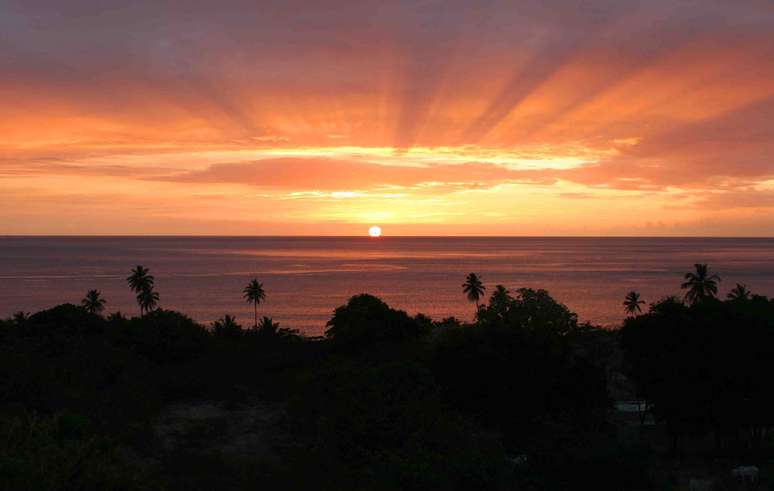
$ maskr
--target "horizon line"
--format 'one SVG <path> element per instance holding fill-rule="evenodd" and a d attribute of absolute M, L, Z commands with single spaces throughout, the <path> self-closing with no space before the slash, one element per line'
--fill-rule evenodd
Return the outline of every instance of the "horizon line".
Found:
<path fill-rule="evenodd" d="M 774 235 L 622 235 L 497 235 L 455 234 L 419 235 L 396 234 L 373 237 L 366 235 L 301 234 L 285 235 L 266 234 L 244 235 L 190 234 L 154 234 L 149 234 L 0 234 L 0 238 L 142 238 L 146 237 L 153 238 L 284 238 L 288 239 L 295 238 L 361 238 L 375 241 L 394 238 L 522 238 L 526 239 L 547 238 L 584 238 L 603 239 L 607 238 L 614 239 L 626 238 L 633 239 L 678 239 L 774 239 Z"/>

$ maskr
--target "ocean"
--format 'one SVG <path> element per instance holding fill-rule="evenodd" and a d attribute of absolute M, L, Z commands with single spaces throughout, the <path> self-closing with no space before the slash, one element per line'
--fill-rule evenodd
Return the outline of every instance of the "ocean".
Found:
<path fill-rule="evenodd" d="M 162 308 L 179 310 L 206 324 L 229 312 L 246 327 L 252 324 L 252 306 L 242 300 L 242 287 L 254 277 L 263 283 L 268 297 L 259 307 L 259 315 L 270 315 L 283 327 L 294 328 L 308 335 L 321 335 L 334 309 L 356 293 L 370 293 L 411 314 L 422 312 L 436 319 L 452 316 L 471 320 L 475 308 L 464 297 L 461 286 L 468 272 L 479 274 L 490 292 L 499 283 L 512 290 L 523 287 L 543 288 L 579 315 L 580 320 L 607 326 L 619 325 L 624 317 L 622 302 L 627 291 L 637 290 L 648 303 L 670 294 L 680 294 L 682 276 L 695 262 L 708 263 L 713 273 L 721 275 L 720 292 L 723 297 L 737 282 L 746 284 L 753 292 L 774 297 L 774 239 L 700 238 L 558 238 L 498 237 L 383 237 L 378 239 L 351 237 L 0 237 L 0 318 L 21 310 L 31 312 L 65 302 L 78 303 L 88 289 L 99 288 L 108 302 L 106 310 L 135 314 L 139 311 L 125 279 L 136 263 L 149 267 L 155 278 Z"/>

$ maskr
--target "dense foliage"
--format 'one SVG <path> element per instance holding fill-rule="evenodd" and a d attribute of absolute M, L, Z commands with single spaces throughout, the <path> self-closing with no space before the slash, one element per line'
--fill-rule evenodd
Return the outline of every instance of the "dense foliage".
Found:
<path fill-rule="evenodd" d="M 656 416 L 665 423 L 676 447 L 680 437 L 714 434 L 717 446 L 741 444 L 740 438 L 754 445 L 760 445 L 764 431 L 774 426 L 774 394 L 770 389 L 770 375 L 774 369 L 774 303 L 761 295 L 721 301 L 711 297 L 705 298 L 688 305 L 671 296 L 653 304 L 647 314 L 627 319 L 621 331 L 623 348 L 629 373 L 642 397 L 651 402 Z"/>
<path fill-rule="evenodd" d="M 774 303 L 739 286 L 726 301 L 716 299 L 707 268 L 688 279 L 689 304 L 673 296 L 655 303 L 643 315 L 639 295 L 631 291 L 623 304 L 629 316 L 620 330 L 606 330 L 579 323 L 576 315 L 543 290 L 493 288 L 486 303 L 477 302 L 474 323 L 463 323 L 453 318 L 439 321 L 393 309 L 373 295 L 356 295 L 334 312 L 324 338 L 306 338 L 257 313 L 249 330 L 227 315 L 206 328 L 183 314 L 140 303 L 141 316 L 100 315 L 104 300 L 94 290 L 80 306 L 64 304 L 32 315 L 20 314 L 0 323 L 0 488 L 17 490 L 60 489 L 373 489 L 377 490 L 664 489 L 669 481 L 666 453 L 659 450 L 658 440 L 627 437 L 635 427 L 616 416 L 612 395 L 630 380 L 672 438 L 674 453 L 680 440 L 713 435 L 720 449 L 739 455 L 764 446 L 774 404 L 766 383 L 774 358 Z M 140 292 L 152 291 L 148 271 L 137 266 L 130 278 Z M 173 415 L 189 415 L 187 426 L 176 425 Z"/>

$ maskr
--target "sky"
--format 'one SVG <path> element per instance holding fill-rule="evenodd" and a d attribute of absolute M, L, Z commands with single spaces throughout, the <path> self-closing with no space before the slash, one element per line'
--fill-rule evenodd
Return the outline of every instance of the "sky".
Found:
<path fill-rule="evenodd" d="M 385 235 L 672 235 L 774 236 L 774 3 L 770 0 L 546 0 L 409 1 L 395 0 L 167 1 L 5 0 L 0 3 L 0 234 L 366 235 L 369 225 L 380 225 Z"/>

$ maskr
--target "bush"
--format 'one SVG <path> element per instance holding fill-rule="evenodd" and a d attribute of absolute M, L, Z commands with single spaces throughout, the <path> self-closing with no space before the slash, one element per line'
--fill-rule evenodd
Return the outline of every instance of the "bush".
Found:
<path fill-rule="evenodd" d="M 673 298 L 667 298 L 653 305 L 647 314 L 627 319 L 621 333 L 626 368 L 641 397 L 653 403 L 656 416 L 665 423 L 676 444 L 680 435 L 704 435 L 715 431 L 716 442 L 721 443 L 723 435 L 729 436 L 728 440 L 738 440 L 739 431 L 747 432 L 758 443 L 763 430 L 771 427 L 774 410 L 774 399 L 769 388 L 769 375 L 774 367 L 774 305 L 764 297 L 754 296 L 750 299 L 721 301 L 709 297 L 688 306 Z"/>
<path fill-rule="evenodd" d="M 48 417 L 39 417 L 32 415 L 0 418 L 0 481 L 5 489 L 17 491 L 51 491 L 74 490 L 95 491 L 154 489 L 152 483 L 144 477 L 140 469 L 130 467 L 119 459 L 116 446 L 109 440 L 91 433 L 89 420 L 76 414 L 61 413 Z"/>
<path fill-rule="evenodd" d="M 430 327 L 429 323 L 418 321 L 407 315 L 404 311 L 392 309 L 388 305 L 378 298 L 367 294 L 362 294 L 351 297 L 347 304 L 336 309 L 332 319 L 327 323 L 326 337 L 332 341 L 336 346 L 353 349 L 387 344 L 398 343 L 418 338 L 429 333 Z"/>
<path fill-rule="evenodd" d="M 503 287 L 497 287 L 488 305 L 479 309 L 475 326 L 450 327 L 440 330 L 433 343 L 432 369 L 443 390 L 443 396 L 451 405 L 476 418 L 485 426 L 504 432 L 509 445 L 523 445 L 526 440 L 540 434 L 548 426 L 560 421 L 584 430 L 599 428 L 605 422 L 609 401 L 607 393 L 605 370 L 588 361 L 576 345 L 587 329 L 577 326 L 577 316 L 542 290 L 520 289 L 514 299 Z"/>
<path fill-rule="evenodd" d="M 194 359 L 204 354 L 208 347 L 210 334 L 205 328 L 185 315 L 177 312 L 158 309 L 139 318 L 134 318 L 126 324 L 123 334 L 126 340 L 135 352 L 157 363 L 168 363 L 185 361 Z"/>
<path fill-rule="evenodd" d="M 346 363 L 330 367 L 307 381 L 306 388 L 291 406 L 291 425 L 304 433 L 301 439 L 313 438 L 312 453 L 327 463 L 326 478 L 336 480 L 341 487 L 348 480 L 366 489 L 497 489 L 506 459 L 499 446 L 478 438 L 471 424 L 445 407 L 432 375 L 428 370 L 413 362 L 397 361 L 371 366 Z"/>
<path fill-rule="evenodd" d="M 22 325 L 20 331 L 21 335 L 28 337 L 47 337 L 57 340 L 83 335 L 97 335 L 104 332 L 105 323 L 102 318 L 85 310 L 81 307 L 71 304 L 63 304 L 52 308 L 41 311 L 30 316 Z"/>

